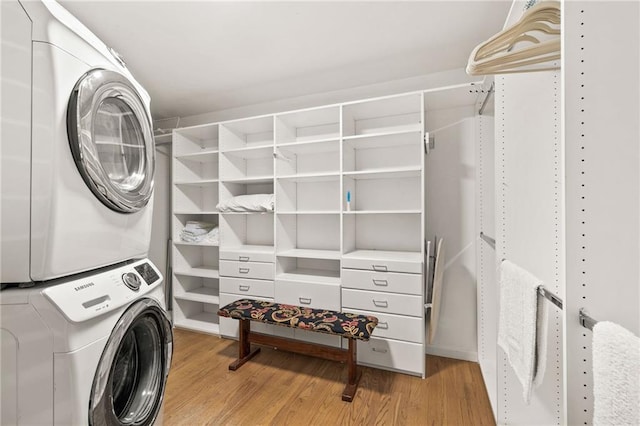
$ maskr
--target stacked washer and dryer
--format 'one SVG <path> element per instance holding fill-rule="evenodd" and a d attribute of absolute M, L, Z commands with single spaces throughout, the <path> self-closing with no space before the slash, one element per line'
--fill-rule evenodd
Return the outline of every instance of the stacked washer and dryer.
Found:
<path fill-rule="evenodd" d="M 2 132 L 0 156 L 1 211 L 0 292 L 0 424 L 113 425 L 151 425 L 158 419 L 172 355 L 172 329 L 165 310 L 161 273 L 147 258 L 151 233 L 152 198 L 155 155 L 148 94 L 131 75 L 121 58 L 57 3 L 49 1 L 2 0 Z"/>

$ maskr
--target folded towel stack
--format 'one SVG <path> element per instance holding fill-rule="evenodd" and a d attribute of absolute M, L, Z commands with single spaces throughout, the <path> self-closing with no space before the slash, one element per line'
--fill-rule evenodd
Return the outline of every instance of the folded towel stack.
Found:
<path fill-rule="evenodd" d="M 180 239 L 184 242 L 218 244 L 219 242 L 219 228 L 215 225 L 207 222 L 195 221 L 188 221 L 185 227 L 180 233 Z"/>
<path fill-rule="evenodd" d="M 250 195 L 240 195 L 220 202 L 217 206 L 218 211 L 223 212 L 270 212 L 274 211 L 274 194 L 252 194 Z"/>
<path fill-rule="evenodd" d="M 593 359 L 594 407 L 593 424 L 597 426 L 603 425 L 640 425 L 640 339 L 632 333 L 621 326 L 611 322 L 601 321 L 593 327 Z"/>

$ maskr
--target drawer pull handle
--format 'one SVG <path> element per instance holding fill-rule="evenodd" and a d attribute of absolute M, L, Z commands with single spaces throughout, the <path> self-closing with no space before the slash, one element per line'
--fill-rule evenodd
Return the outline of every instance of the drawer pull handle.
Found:
<path fill-rule="evenodd" d="M 383 272 L 387 272 L 387 266 L 385 265 L 377 265 L 373 264 L 372 267 L 374 271 Z"/>
<path fill-rule="evenodd" d="M 311 298 L 307 298 L 299 297 L 299 300 L 301 304 L 311 304 L 312 299 Z"/>
<path fill-rule="evenodd" d="M 389 327 L 387 322 L 380 322 L 377 324 L 377 328 L 384 329 L 388 329 Z"/>
<path fill-rule="evenodd" d="M 372 350 L 374 352 L 382 353 L 386 353 L 389 351 L 386 349 L 380 349 L 373 347 Z"/>
<path fill-rule="evenodd" d="M 374 285 L 379 286 L 388 286 L 388 281 L 386 280 L 376 279 L 372 279 Z"/>
<path fill-rule="evenodd" d="M 250 287 L 249 285 L 244 285 L 240 284 L 239 287 L 239 291 L 245 291 L 243 292 L 249 291 Z"/>
<path fill-rule="evenodd" d="M 371 300 L 373 300 L 373 304 L 377 307 L 384 307 L 384 308 L 388 307 L 388 302 L 386 301 L 378 301 L 374 299 Z"/>
<path fill-rule="evenodd" d="M 239 257 L 239 261 L 242 262 L 247 262 L 251 259 L 250 258 L 249 256 L 244 256 L 240 255 Z"/>
<path fill-rule="evenodd" d="M 245 274 L 249 273 L 250 269 L 251 268 L 239 268 L 239 270 L 238 270 L 240 274 Z"/>

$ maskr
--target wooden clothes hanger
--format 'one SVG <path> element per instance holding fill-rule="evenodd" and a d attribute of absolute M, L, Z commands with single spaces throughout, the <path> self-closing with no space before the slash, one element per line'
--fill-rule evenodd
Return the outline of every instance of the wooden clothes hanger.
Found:
<path fill-rule="evenodd" d="M 558 69 L 559 65 L 545 64 L 561 58 L 560 22 L 561 18 L 559 1 L 541 1 L 525 12 L 518 22 L 477 46 L 471 53 L 466 70 L 469 75 L 479 75 L 526 72 Z M 543 66 L 533 67 L 539 64 Z"/>

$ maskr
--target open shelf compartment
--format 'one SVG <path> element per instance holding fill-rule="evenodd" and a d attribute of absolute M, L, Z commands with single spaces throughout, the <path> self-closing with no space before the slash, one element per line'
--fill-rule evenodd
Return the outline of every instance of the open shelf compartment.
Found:
<path fill-rule="evenodd" d="M 217 150 L 219 146 L 218 129 L 218 124 L 208 124 L 204 125 L 182 128 L 173 130 L 172 144 L 174 157 L 179 157 L 209 152 Z"/>

